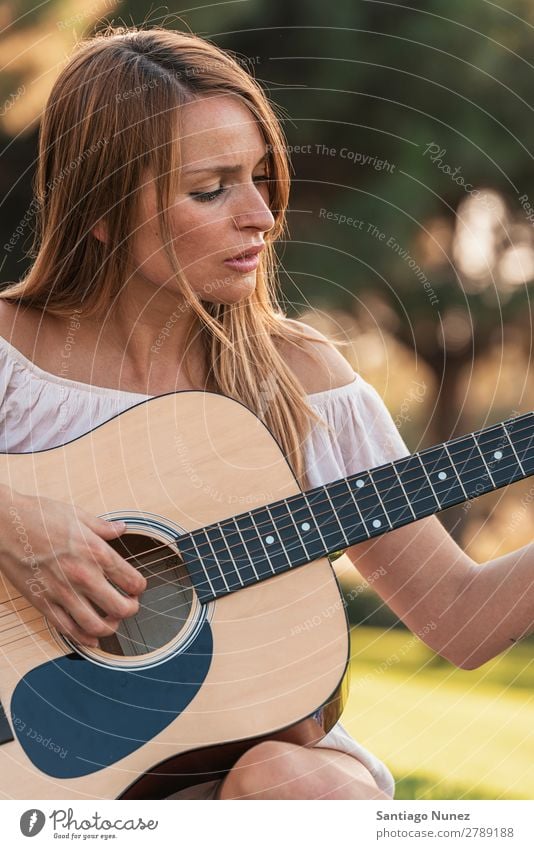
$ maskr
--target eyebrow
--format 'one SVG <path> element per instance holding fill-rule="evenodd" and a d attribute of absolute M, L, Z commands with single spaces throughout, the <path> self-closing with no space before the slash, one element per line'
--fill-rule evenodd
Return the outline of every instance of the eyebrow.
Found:
<path fill-rule="evenodd" d="M 182 168 L 182 173 L 188 175 L 200 173 L 222 173 L 233 174 L 241 170 L 242 166 L 240 165 L 214 165 L 210 166 L 206 166 L 195 169 Z M 270 153 L 266 152 L 259 160 L 254 167 L 257 167 L 268 159 Z"/>

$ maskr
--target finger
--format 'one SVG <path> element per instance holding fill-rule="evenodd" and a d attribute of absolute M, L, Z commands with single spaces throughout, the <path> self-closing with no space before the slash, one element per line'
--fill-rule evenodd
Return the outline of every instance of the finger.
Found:
<path fill-rule="evenodd" d="M 131 595 L 138 595 L 145 591 L 147 587 L 147 580 L 136 568 L 125 560 L 109 546 L 105 546 L 112 555 L 103 564 L 103 570 L 107 578 L 127 593 Z"/>
<path fill-rule="evenodd" d="M 87 597 L 98 606 L 103 613 L 112 618 L 123 619 L 131 617 L 138 613 L 140 605 L 139 600 L 137 596 L 126 596 L 122 594 L 102 575 L 93 581 L 91 586 L 84 588 L 84 592 Z"/>
<path fill-rule="evenodd" d="M 99 517 L 94 516 L 90 513 L 78 507 L 77 511 L 87 526 L 95 533 L 105 539 L 113 539 L 122 535 L 126 530 L 126 523 L 121 520 L 110 521 Z"/>
<path fill-rule="evenodd" d="M 89 549 L 87 554 L 88 560 L 93 566 L 97 565 L 107 578 L 112 581 L 122 590 L 129 595 L 137 596 L 147 588 L 147 581 L 136 568 L 124 559 L 103 539 L 88 528 L 85 537 Z M 92 573 L 91 582 L 86 586 L 92 586 L 96 577 Z M 131 606 L 126 611 L 121 615 L 131 615 Z"/>
<path fill-rule="evenodd" d="M 60 606 L 74 621 L 81 630 L 94 638 L 109 636 L 115 632 L 120 622 L 120 617 L 102 616 L 98 613 L 87 598 L 80 592 L 76 592 L 73 588 L 61 587 L 59 591 Z"/>
<path fill-rule="evenodd" d="M 98 639 L 91 635 L 84 632 L 66 611 L 58 605 L 54 603 L 47 602 L 46 607 L 45 614 L 50 624 L 54 627 L 61 633 L 81 644 L 90 647 L 96 648 L 100 645 Z"/>

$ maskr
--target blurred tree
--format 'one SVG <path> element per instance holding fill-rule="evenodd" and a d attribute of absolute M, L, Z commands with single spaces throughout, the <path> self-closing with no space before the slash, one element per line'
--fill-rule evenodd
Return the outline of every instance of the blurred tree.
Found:
<path fill-rule="evenodd" d="M 474 359 L 512 335 L 529 358 L 532 340 L 529 284 L 534 277 L 532 226 L 528 204 L 534 205 L 532 156 L 533 66 L 530 61 L 534 10 L 529 0 L 510 0 L 505 9 L 484 0 L 415 0 L 393 4 L 384 0 L 344 0 L 326 5 L 318 0 L 257 0 L 173 5 L 173 12 L 136 0 L 101 2 L 81 9 L 65 2 L 36 7 L 22 2 L 7 4 L 3 40 L 9 56 L 23 29 L 28 49 L 7 64 L 0 89 L 7 114 L 0 113 L 0 127 L 12 127 L 21 102 L 7 102 L 22 82 L 29 93 L 35 71 L 30 40 L 54 44 L 58 63 L 58 28 L 64 39 L 86 34 L 107 23 L 188 28 L 251 60 L 248 66 L 276 104 L 292 156 L 294 175 L 289 217 L 291 238 L 280 250 L 284 293 L 296 312 L 310 305 L 328 305 L 357 313 L 363 326 L 390 331 L 431 367 L 440 390 L 426 442 L 445 438 L 511 414 L 498 408 L 467 416 L 458 389 L 460 376 Z M 30 202 L 28 175 L 33 157 L 23 129 L 20 138 L 2 141 L 1 169 L 3 245 Z M 3 280 L 19 278 L 25 257 L 16 251 L 3 255 Z M 527 409 L 532 399 L 519 396 L 517 410 Z M 69 11 L 78 18 L 61 29 L 57 21 L 68 19 Z"/>

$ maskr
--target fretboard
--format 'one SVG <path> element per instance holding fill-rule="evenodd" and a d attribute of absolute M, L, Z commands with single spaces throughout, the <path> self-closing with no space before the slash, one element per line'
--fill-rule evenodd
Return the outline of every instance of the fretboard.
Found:
<path fill-rule="evenodd" d="M 350 546 L 502 487 L 534 474 L 534 413 L 528 413 L 385 464 L 269 504 L 196 530 L 178 538 L 177 543 L 200 601 L 205 603 Z"/>

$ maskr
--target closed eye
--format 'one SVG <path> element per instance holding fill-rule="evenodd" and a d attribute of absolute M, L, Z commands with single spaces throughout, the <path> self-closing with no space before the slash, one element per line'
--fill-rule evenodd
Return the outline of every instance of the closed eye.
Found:
<path fill-rule="evenodd" d="M 220 186 L 219 188 L 205 192 L 191 192 L 190 196 L 201 202 L 208 202 L 213 200 L 222 195 L 229 187 Z M 264 182 L 269 180 L 267 173 L 262 175 L 258 175 L 252 179 L 255 182 Z"/>

